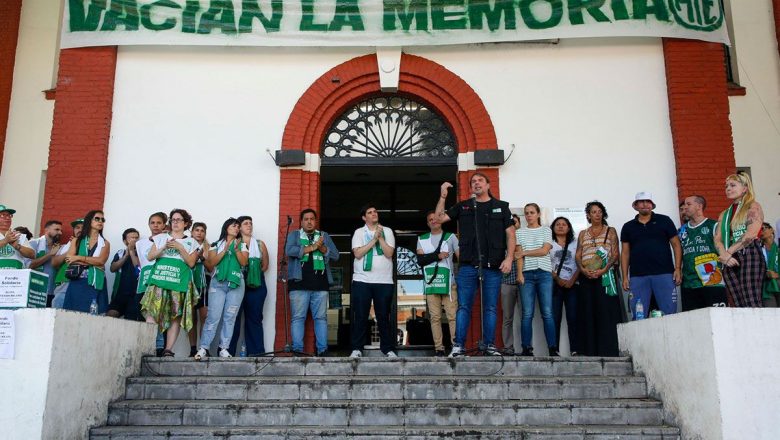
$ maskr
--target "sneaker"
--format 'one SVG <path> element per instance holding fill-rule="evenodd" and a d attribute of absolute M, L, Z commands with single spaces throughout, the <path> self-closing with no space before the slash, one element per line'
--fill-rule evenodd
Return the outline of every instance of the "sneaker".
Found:
<path fill-rule="evenodd" d="M 464 355 L 463 350 L 463 348 L 457 345 L 453 345 L 452 350 L 449 356 L 451 358 L 462 356 Z"/>
<path fill-rule="evenodd" d="M 199 361 L 209 356 L 208 351 L 208 350 L 204 348 L 199 348 L 201 349 L 198 349 L 193 358 L 197 361 Z"/>
<path fill-rule="evenodd" d="M 320 352 L 315 356 L 320 357 L 330 357 L 330 354 L 328 350 L 324 350 Z"/>
<path fill-rule="evenodd" d="M 534 356 L 533 349 L 532 347 L 523 347 L 522 351 L 520 355 L 521 356 L 528 356 L 532 357 Z"/>
<path fill-rule="evenodd" d="M 350 355 L 349 358 L 355 359 L 357 358 L 361 358 L 362 356 L 362 352 L 359 350 L 353 350 Z"/>
<path fill-rule="evenodd" d="M 398 357 L 395 351 L 388 351 L 390 352 L 386 353 L 386 357 L 391 358 L 396 358 Z"/>
<path fill-rule="evenodd" d="M 443 350 L 436 350 L 434 356 L 437 357 L 444 357 L 446 356 L 446 352 Z"/>
<path fill-rule="evenodd" d="M 197 347 L 195 346 L 191 346 L 189 357 L 194 357 L 197 352 Z"/>
<path fill-rule="evenodd" d="M 502 354 L 493 344 L 489 344 L 485 350 L 485 354 L 491 356 L 501 356 Z"/>
<path fill-rule="evenodd" d="M 581 355 L 577 352 L 576 351 L 572 351 L 571 354 L 572 357 L 580 356 Z"/>
<path fill-rule="evenodd" d="M 164 348 L 156 348 L 156 357 L 161 357 L 163 356 Z"/>
<path fill-rule="evenodd" d="M 560 355 L 557 347 L 549 347 L 549 356 L 554 357 L 559 357 Z"/>
<path fill-rule="evenodd" d="M 227 349 L 219 347 L 219 357 L 222 358 L 229 358 L 233 357 L 229 352 Z"/>

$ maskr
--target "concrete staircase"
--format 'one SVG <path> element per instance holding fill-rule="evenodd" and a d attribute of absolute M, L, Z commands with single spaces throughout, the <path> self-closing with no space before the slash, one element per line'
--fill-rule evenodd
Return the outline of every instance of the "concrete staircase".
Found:
<path fill-rule="evenodd" d="M 648 398 L 645 377 L 635 375 L 629 358 L 546 358 L 490 357 L 449 359 L 443 358 L 364 358 L 357 361 L 343 358 L 278 358 L 216 359 L 201 362 L 145 357 L 141 376 L 128 379 L 125 399 L 110 405 L 107 426 L 91 429 L 91 440 L 144 439 L 364 439 L 422 439 L 448 437 L 462 439 L 608 439 L 655 440 L 680 439 L 679 429 L 665 425 L 661 402 Z"/>

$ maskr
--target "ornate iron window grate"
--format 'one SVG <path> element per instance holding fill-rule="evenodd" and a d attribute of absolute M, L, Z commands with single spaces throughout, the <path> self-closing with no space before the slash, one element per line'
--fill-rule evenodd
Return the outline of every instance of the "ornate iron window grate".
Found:
<path fill-rule="evenodd" d="M 402 96 L 393 95 L 366 99 L 351 107 L 334 122 L 325 139 L 322 156 L 326 159 L 371 158 L 384 159 L 450 159 L 454 162 L 457 156 L 457 147 L 454 135 L 449 127 L 439 115 L 425 105 Z"/>

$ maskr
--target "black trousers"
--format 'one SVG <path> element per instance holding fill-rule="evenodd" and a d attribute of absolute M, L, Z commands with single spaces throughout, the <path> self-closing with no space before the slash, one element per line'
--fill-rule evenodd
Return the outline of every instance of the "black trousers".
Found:
<path fill-rule="evenodd" d="M 376 284 L 353 281 L 351 287 L 351 350 L 362 350 L 367 341 L 367 335 L 368 319 L 372 301 L 374 305 L 374 309 L 380 338 L 380 350 L 385 354 L 395 350 L 396 332 L 391 326 L 390 316 L 392 311 L 393 289 L 393 284 Z"/>

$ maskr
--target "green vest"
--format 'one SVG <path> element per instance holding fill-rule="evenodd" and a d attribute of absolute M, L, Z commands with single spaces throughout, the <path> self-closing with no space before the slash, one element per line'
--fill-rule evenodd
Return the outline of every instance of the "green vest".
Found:
<path fill-rule="evenodd" d="M 714 242 L 714 232 L 718 222 L 707 218 L 699 225 L 694 227 L 689 224 L 680 231 L 680 239 L 683 252 L 683 265 L 682 270 L 683 280 L 682 285 L 686 288 L 699 288 L 709 286 L 723 286 L 723 276 L 719 265 L 717 252 Z"/>

